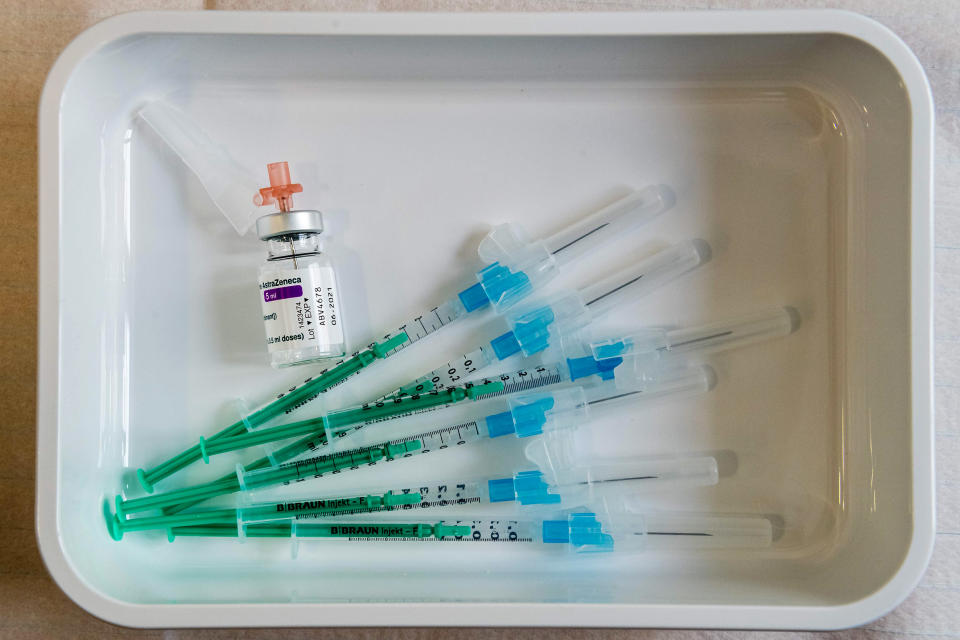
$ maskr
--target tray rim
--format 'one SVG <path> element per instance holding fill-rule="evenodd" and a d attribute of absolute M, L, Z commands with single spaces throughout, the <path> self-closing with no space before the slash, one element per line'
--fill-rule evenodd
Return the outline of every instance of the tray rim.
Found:
<path fill-rule="evenodd" d="M 511 13 L 361 13 L 243 12 L 132 12 L 108 18 L 78 35 L 58 57 L 47 77 L 38 109 L 38 310 L 36 533 L 40 553 L 54 581 L 74 602 L 92 614 L 113 623 L 133 627 L 202 627 L 313 626 L 322 618 L 324 626 L 355 626 L 359 620 L 370 626 L 491 626 L 574 626 L 775 629 L 838 629 L 860 625 L 886 614 L 906 598 L 920 581 L 932 553 L 935 534 L 933 391 L 933 98 L 923 67 L 908 46 L 888 28 L 867 17 L 850 11 L 813 9 L 760 11 Z M 886 56 L 901 77 L 911 105 L 911 352 L 913 531 L 909 549 L 899 570 L 883 587 L 864 599 L 838 606 L 741 606 L 556 603 L 464 603 L 128 604 L 94 590 L 77 575 L 59 543 L 57 502 L 39 497 L 57 495 L 58 478 L 59 260 L 59 109 L 64 90 L 79 63 L 102 47 L 124 37 L 147 33 L 294 35 L 517 35 L 556 36 L 729 35 L 831 33 L 857 38 Z"/>

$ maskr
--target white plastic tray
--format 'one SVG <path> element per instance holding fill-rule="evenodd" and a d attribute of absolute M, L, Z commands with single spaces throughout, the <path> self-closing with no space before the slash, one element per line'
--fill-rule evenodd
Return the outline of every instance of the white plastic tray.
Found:
<path fill-rule="evenodd" d="M 134 626 L 375 625 L 538 625 L 778 628 L 835 628 L 859 624 L 885 613 L 907 595 L 925 568 L 934 533 L 931 402 L 931 97 L 920 66 L 905 45 L 885 28 L 852 13 L 815 12 L 523 15 L 373 15 L 202 13 L 131 14 L 105 21 L 71 43 L 50 74 L 40 110 L 40 320 L 37 525 L 41 551 L 56 581 L 80 606 L 110 621 Z M 298 203 L 326 210 L 338 223 L 339 259 L 356 277 L 344 302 L 354 339 L 450 294 L 476 260 L 473 248 L 488 224 L 516 219 L 536 234 L 548 233 L 634 186 L 661 182 L 675 186 L 677 210 L 590 262 L 563 284 L 579 284 L 667 243 L 698 235 L 712 242 L 715 259 L 700 273 L 609 320 L 612 326 L 701 321 L 776 304 L 793 304 L 804 316 L 801 330 L 786 340 L 713 358 L 721 383 L 708 396 L 627 414 L 604 426 L 605 443 L 622 452 L 720 451 L 729 463 L 719 486 L 651 500 L 651 506 L 780 514 L 788 530 L 769 552 L 735 555 L 656 554 L 557 563 L 507 549 L 376 545 L 306 546 L 294 562 L 283 544 L 188 540 L 169 545 L 162 536 L 132 535 L 119 544 L 107 537 L 99 507 L 133 468 L 154 463 L 223 423 L 227 398 L 241 394 L 258 401 L 306 371 L 275 372 L 266 366 L 254 281 L 261 243 L 235 236 L 179 161 L 131 118 L 139 104 L 159 96 L 178 104 L 251 166 L 286 158 L 306 191 Z M 341 400 L 359 399 L 465 345 L 484 323 L 470 322 L 393 360 L 346 388 Z M 391 469 L 394 478 L 474 471 L 497 453 L 503 470 L 517 462 L 516 443 L 497 443 Z M 233 460 L 167 482 L 208 478 Z"/>

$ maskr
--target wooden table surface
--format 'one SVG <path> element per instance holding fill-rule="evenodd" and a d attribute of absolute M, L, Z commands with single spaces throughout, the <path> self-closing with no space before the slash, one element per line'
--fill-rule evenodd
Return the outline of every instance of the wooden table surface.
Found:
<path fill-rule="evenodd" d="M 13 308 L 4 315 L 7 329 L 0 333 L 0 415 L 6 417 L 0 431 L 0 511 L 7 519 L 0 527 L 5 541 L 0 546 L 0 638 L 94 638 L 130 636 L 149 638 L 360 638 L 419 639 L 453 637 L 463 640 L 478 638 L 664 638 L 690 640 L 818 636 L 873 639 L 960 637 L 960 478 L 956 476 L 960 461 L 960 153 L 960 0 L 843 0 L 812 2 L 775 0 L 253 0 L 0 0 L 0 183 L 6 193 L 0 197 L 0 219 L 7 231 L 0 235 L 0 294 Z M 61 50 L 82 30 L 111 15 L 137 9 L 226 10 L 252 9 L 339 11 L 485 11 L 582 10 L 609 11 L 785 7 L 822 7 L 850 9 L 871 16 L 893 29 L 913 48 L 928 73 L 936 102 L 936 384 L 938 527 L 933 560 L 918 589 L 895 611 L 863 628 L 827 634 L 632 630 L 400 629 L 178 630 L 130 630 L 100 621 L 73 604 L 50 579 L 37 550 L 34 533 L 36 294 L 36 110 L 46 74 Z"/>

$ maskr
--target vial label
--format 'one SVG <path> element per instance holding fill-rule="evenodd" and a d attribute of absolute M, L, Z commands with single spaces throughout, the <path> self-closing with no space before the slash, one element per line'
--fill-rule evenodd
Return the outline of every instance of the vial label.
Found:
<path fill-rule="evenodd" d="M 304 268 L 274 271 L 259 283 L 268 349 L 271 353 L 294 349 L 315 348 L 325 351 L 344 343 L 344 337 L 339 315 L 339 300 L 333 269 L 327 266 L 311 265 Z"/>

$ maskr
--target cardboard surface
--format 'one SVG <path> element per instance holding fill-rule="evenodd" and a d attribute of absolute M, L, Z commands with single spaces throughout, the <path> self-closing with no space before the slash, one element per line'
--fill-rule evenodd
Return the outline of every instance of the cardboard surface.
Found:
<path fill-rule="evenodd" d="M 0 638 L 90 637 L 221 638 L 455 638 L 462 640 L 477 638 L 674 638 L 686 640 L 805 637 L 815 634 L 628 630 L 390 629 L 139 631 L 119 628 L 92 617 L 68 600 L 48 576 L 36 548 L 33 522 L 35 449 L 36 267 L 36 108 L 46 74 L 61 50 L 80 32 L 108 16 L 127 11 L 164 9 L 370 11 L 486 11 L 587 10 L 602 11 L 806 7 L 845 8 L 866 14 L 889 26 L 913 48 L 928 73 L 937 107 L 935 296 L 938 537 L 932 564 L 918 589 L 897 610 L 864 628 L 828 634 L 845 638 L 960 637 L 960 417 L 960 49 L 955 42 L 960 22 L 960 4 L 954 0 L 919 0 L 911 4 L 890 0 L 838 0 L 822 2 L 790 2 L 786 0 L 377 0 L 168 0 L 37 0 L 31 3 L 0 0 L 0 171 L 7 194 L 0 202 L 0 218 L 8 231 L 0 236 L 0 253 L 3 263 L 0 292 L 7 305 L 5 330 L 0 333 L 0 408 L 5 419 L 0 431 L 0 450 L 5 454 L 0 469 L 0 509 L 6 541 L 0 549 Z"/>

